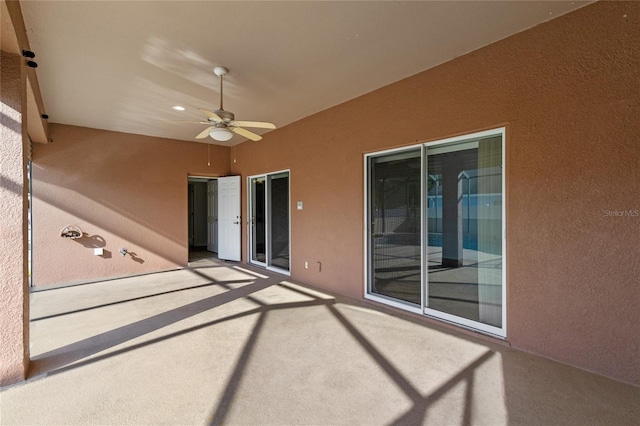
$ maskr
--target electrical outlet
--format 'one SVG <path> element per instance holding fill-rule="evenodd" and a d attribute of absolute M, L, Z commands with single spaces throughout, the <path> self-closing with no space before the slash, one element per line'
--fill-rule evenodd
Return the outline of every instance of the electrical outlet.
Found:
<path fill-rule="evenodd" d="M 307 269 L 308 269 L 308 263 L 306 260 L 304 263 L 304 268 Z"/>

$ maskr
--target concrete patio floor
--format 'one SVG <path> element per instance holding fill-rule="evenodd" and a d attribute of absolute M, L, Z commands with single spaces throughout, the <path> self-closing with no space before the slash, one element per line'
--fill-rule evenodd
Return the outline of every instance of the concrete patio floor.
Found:
<path fill-rule="evenodd" d="M 640 417 L 640 388 L 617 382 L 600 376 L 441 327 L 426 324 L 403 315 L 325 293 L 294 283 L 285 277 L 240 264 L 202 260 L 187 269 L 33 292 L 31 296 L 31 368 L 29 381 L 4 388 L 0 394 L 0 424 L 14 424 L 141 424 L 350 425 L 421 424 L 440 425 L 500 424 L 563 425 L 638 425 Z"/>

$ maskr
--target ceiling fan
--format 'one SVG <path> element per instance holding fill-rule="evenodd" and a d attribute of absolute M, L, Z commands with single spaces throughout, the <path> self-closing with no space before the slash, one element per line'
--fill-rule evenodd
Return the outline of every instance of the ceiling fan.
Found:
<path fill-rule="evenodd" d="M 195 123 L 210 125 L 195 137 L 197 139 L 202 139 L 209 136 L 215 140 L 224 142 L 232 138 L 233 133 L 237 134 L 253 141 L 258 141 L 263 138 L 259 135 L 243 127 L 267 129 L 275 129 L 276 127 L 273 123 L 256 121 L 243 121 L 235 120 L 234 113 L 223 110 L 223 77 L 228 73 L 228 69 L 224 67 L 219 66 L 214 68 L 214 73 L 220 78 L 220 106 L 218 110 L 212 111 L 199 108 L 199 110 L 207 116 L 207 120 Z"/>

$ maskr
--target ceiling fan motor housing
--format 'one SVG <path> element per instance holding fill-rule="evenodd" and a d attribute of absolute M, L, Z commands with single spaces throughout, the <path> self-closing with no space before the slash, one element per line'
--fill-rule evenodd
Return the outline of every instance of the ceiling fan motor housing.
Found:
<path fill-rule="evenodd" d="M 220 66 L 216 66 L 215 68 L 214 66 L 214 73 L 219 77 L 221 77 L 227 74 L 228 73 L 228 69 L 225 67 Z"/>
<path fill-rule="evenodd" d="M 227 123 L 234 120 L 235 118 L 234 114 L 231 112 L 223 110 L 216 110 L 215 113 Z"/>

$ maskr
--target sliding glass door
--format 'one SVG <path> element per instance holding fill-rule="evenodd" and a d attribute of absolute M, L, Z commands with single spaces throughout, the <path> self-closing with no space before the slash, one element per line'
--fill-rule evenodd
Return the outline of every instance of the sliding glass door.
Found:
<path fill-rule="evenodd" d="M 290 232 L 289 171 L 249 177 L 249 228 L 248 232 L 249 238 L 249 258 L 251 263 L 260 265 L 281 272 L 289 273 L 290 267 Z"/>
<path fill-rule="evenodd" d="M 406 150 L 372 154 L 367 157 L 367 297 L 500 336 L 506 336 L 504 299 L 505 295 L 504 249 L 503 154 L 504 128 L 435 142 Z"/>

